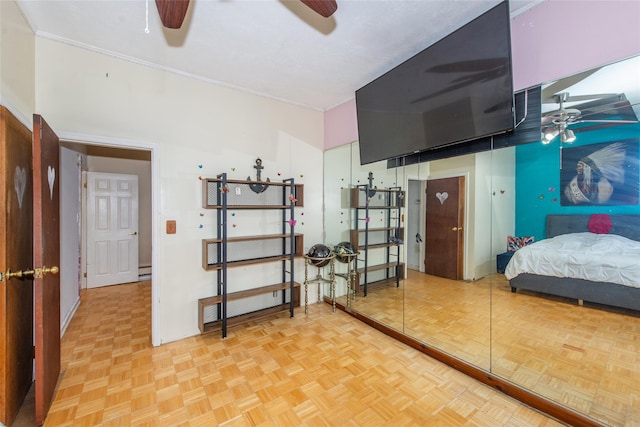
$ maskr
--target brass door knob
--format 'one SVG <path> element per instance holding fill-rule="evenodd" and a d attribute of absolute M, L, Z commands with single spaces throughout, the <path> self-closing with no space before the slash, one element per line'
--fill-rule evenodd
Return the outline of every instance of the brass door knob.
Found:
<path fill-rule="evenodd" d="M 43 276 L 46 274 L 58 274 L 59 270 L 60 269 L 56 266 L 55 266 L 48 268 L 43 266 L 41 270 Z"/>
<path fill-rule="evenodd" d="M 28 276 L 32 276 L 38 279 L 42 278 L 45 274 L 57 274 L 59 271 L 59 267 L 56 266 L 47 268 L 43 266 L 42 268 L 37 268 L 30 270 L 22 270 L 14 272 L 10 270 L 3 274 L 0 273 L 0 281 L 4 280 L 8 280 L 12 278 L 22 278 Z"/>
<path fill-rule="evenodd" d="M 5 275 L 6 280 L 8 280 L 12 278 L 22 278 L 26 276 L 34 275 L 36 271 L 34 270 L 22 270 L 15 272 L 10 271 L 12 270 L 8 270 Z"/>

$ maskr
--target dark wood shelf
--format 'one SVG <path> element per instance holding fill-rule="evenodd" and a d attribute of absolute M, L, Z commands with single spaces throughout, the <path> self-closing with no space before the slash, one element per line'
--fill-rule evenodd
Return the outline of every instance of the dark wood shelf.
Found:
<path fill-rule="evenodd" d="M 387 240 L 387 233 L 397 230 L 402 237 L 404 234 L 404 227 L 384 227 L 382 228 L 375 228 L 350 230 L 350 243 L 359 250 L 363 250 L 366 249 L 362 241 L 361 235 L 368 231 L 369 237 L 369 249 L 384 248 L 396 246 L 398 245 Z"/>
<path fill-rule="evenodd" d="M 382 270 L 385 274 L 385 280 L 393 278 L 398 286 L 400 277 L 404 277 L 404 265 L 399 263 L 400 248 L 403 244 L 405 230 L 402 226 L 404 221 L 402 211 L 405 205 L 405 192 L 398 186 L 379 189 L 366 184 L 350 188 L 350 207 L 355 210 L 355 216 L 350 233 L 350 243 L 362 254 L 355 259 L 355 266 L 357 279 L 355 287 L 358 291 L 362 285 L 366 297 L 368 284 L 372 283 L 368 273 Z M 377 259 L 383 263 L 372 266 L 368 261 L 372 259 Z M 380 256 L 373 257 L 370 253 L 374 251 Z"/>
<path fill-rule="evenodd" d="M 369 250 L 376 249 L 384 248 L 388 248 L 397 246 L 399 245 L 389 242 L 387 243 L 377 243 L 369 244 L 368 247 Z M 359 251 L 367 249 L 364 245 L 360 245 L 356 246 L 354 245 Z"/>
<path fill-rule="evenodd" d="M 227 267 L 229 268 L 259 264 L 270 263 L 268 262 L 285 261 L 290 259 L 289 255 L 281 255 L 265 257 L 250 259 L 245 259 L 234 261 L 227 261 Z M 220 264 L 211 264 L 204 268 L 207 271 L 212 271 L 219 270 L 223 266 Z"/>
<path fill-rule="evenodd" d="M 269 210 L 288 209 L 291 207 L 291 203 L 287 200 L 283 202 L 279 196 L 278 199 L 267 203 L 256 201 L 255 204 L 239 204 L 227 203 L 227 209 L 234 210 L 248 210 L 255 209 L 260 210 L 265 209 Z M 280 191 L 285 191 L 287 187 L 291 187 L 289 182 L 270 182 L 226 179 L 227 186 L 233 184 L 248 187 L 242 190 L 257 198 L 257 193 L 252 193 L 249 186 L 255 184 L 259 184 L 267 186 L 266 192 L 271 188 L 277 188 L 280 196 Z M 210 200 L 210 185 L 215 185 L 216 187 L 222 183 L 222 180 L 218 178 L 202 178 L 202 190 L 203 198 L 202 207 L 205 209 L 223 209 L 222 205 L 216 203 L 216 200 Z M 304 207 L 304 184 L 294 184 L 294 207 Z"/>
<path fill-rule="evenodd" d="M 198 325 L 201 333 L 220 330 L 224 339 L 227 334 L 227 327 L 244 321 L 257 319 L 279 311 L 288 310 L 293 318 L 295 306 L 300 304 L 300 284 L 294 281 L 294 258 L 303 256 L 303 234 L 294 233 L 295 207 L 303 207 L 304 191 L 304 184 L 295 184 L 293 178 L 283 180 L 279 182 L 228 179 L 225 172 L 214 178 L 202 178 L 202 208 L 216 210 L 216 233 L 214 238 L 202 239 L 202 266 L 205 271 L 215 271 L 217 277 L 213 293 L 219 294 L 198 300 Z M 276 211 L 280 219 L 278 233 L 229 237 L 228 232 L 229 211 L 242 209 L 257 211 Z M 267 279 L 258 275 L 254 278 L 256 287 L 234 292 L 233 284 L 229 283 L 228 272 L 230 268 L 263 264 L 279 262 L 282 283 L 263 285 Z M 259 306 L 266 307 L 261 309 L 241 303 L 235 310 L 255 310 L 233 317 L 228 317 L 227 305 L 229 302 L 272 293 L 282 291 L 277 305 L 276 300 L 262 301 Z M 213 307 L 219 320 L 205 322 L 205 309 Z M 277 231 L 278 229 L 271 226 L 274 214 L 270 214 L 264 219 L 262 214 L 255 220 L 270 224 L 266 230 Z"/>
<path fill-rule="evenodd" d="M 228 268 L 248 265 L 288 260 L 291 255 L 287 253 L 278 253 L 276 254 L 246 259 L 234 260 L 228 260 L 227 264 Z M 216 263 L 209 264 L 209 245 L 214 245 L 218 246 L 222 243 L 222 239 L 202 239 L 202 266 L 204 270 L 209 271 L 219 270 L 223 265 Z M 227 239 L 227 244 L 256 241 L 279 239 L 286 239 L 290 238 L 290 234 L 272 234 L 268 235 L 259 235 L 231 237 Z M 303 234 L 294 234 L 294 257 L 303 257 Z"/>
<path fill-rule="evenodd" d="M 398 267 L 403 269 L 404 267 L 404 263 L 400 263 L 392 262 L 391 263 L 387 263 L 375 265 L 368 265 L 367 269 L 369 272 L 382 270 L 394 268 Z M 364 273 L 364 268 L 357 268 L 356 273 L 360 274 Z"/>
<path fill-rule="evenodd" d="M 365 196 L 365 189 L 362 187 L 352 187 L 350 195 L 350 207 L 356 209 L 380 209 L 393 209 L 404 208 L 405 204 L 405 191 L 398 189 L 374 189 L 376 192 L 372 200 L 367 206 L 366 201 L 368 197 Z M 375 203 L 376 201 L 375 196 L 381 194 L 385 196 L 385 200 L 380 204 Z"/>
<path fill-rule="evenodd" d="M 220 330 L 222 321 L 218 320 L 211 322 L 204 322 L 204 312 L 205 308 L 222 303 L 222 295 L 218 295 L 209 297 L 198 299 L 198 316 L 199 328 L 202 333 Z M 290 283 L 286 282 L 234 292 L 227 293 L 227 302 L 231 301 L 238 300 L 254 296 L 290 289 Z M 265 317 L 277 312 L 289 310 L 290 304 L 286 303 L 234 317 L 228 319 L 228 325 L 232 325 L 245 321 L 254 320 L 259 317 Z M 299 306 L 300 283 L 294 281 L 294 307 Z"/>
<path fill-rule="evenodd" d="M 368 265 L 367 269 L 369 273 L 376 271 L 386 270 L 391 269 L 396 269 L 395 273 L 397 274 L 392 277 L 386 278 L 376 281 L 368 282 L 368 286 L 374 285 L 381 282 L 388 283 L 393 283 L 397 285 L 397 277 L 404 277 L 405 267 L 404 263 L 391 262 L 391 263 L 380 264 L 376 265 Z M 356 271 L 355 291 L 358 292 L 361 290 L 360 279 L 360 275 L 364 274 L 364 268 L 358 268 Z"/>

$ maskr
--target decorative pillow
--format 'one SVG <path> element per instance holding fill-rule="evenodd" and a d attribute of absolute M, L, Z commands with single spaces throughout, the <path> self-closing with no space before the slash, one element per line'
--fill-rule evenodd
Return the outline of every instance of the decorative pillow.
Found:
<path fill-rule="evenodd" d="M 521 248 L 530 244 L 534 242 L 535 240 L 534 236 L 526 236 L 522 237 L 508 236 L 507 239 L 507 252 L 514 252 Z"/>
<path fill-rule="evenodd" d="M 612 226 L 611 220 L 609 214 L 592 214 L 588 223 L 588 228 L 591 233 L 600 234 L 608 234 Z"/>

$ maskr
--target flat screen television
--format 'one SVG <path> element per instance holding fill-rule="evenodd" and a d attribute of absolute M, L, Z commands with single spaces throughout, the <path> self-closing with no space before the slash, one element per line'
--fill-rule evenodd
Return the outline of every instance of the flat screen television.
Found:
<path fill-rule="evenodd" d="M 472 140 L 509 131 L 514 128 L 514 101 L 512 75 L 509 4 L 505 1 L 356 91 L 356 103 L 361 165 Z"/>

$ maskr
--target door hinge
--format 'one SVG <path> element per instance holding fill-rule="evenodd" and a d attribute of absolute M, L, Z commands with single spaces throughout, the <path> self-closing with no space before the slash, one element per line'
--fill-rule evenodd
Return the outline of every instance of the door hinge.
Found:
<path fill-rule="evenodd" d="M 83 273 L 83 277 L 86 278 L 87 278 L 87 273 L 85 273 L 87 272 Z"/>

